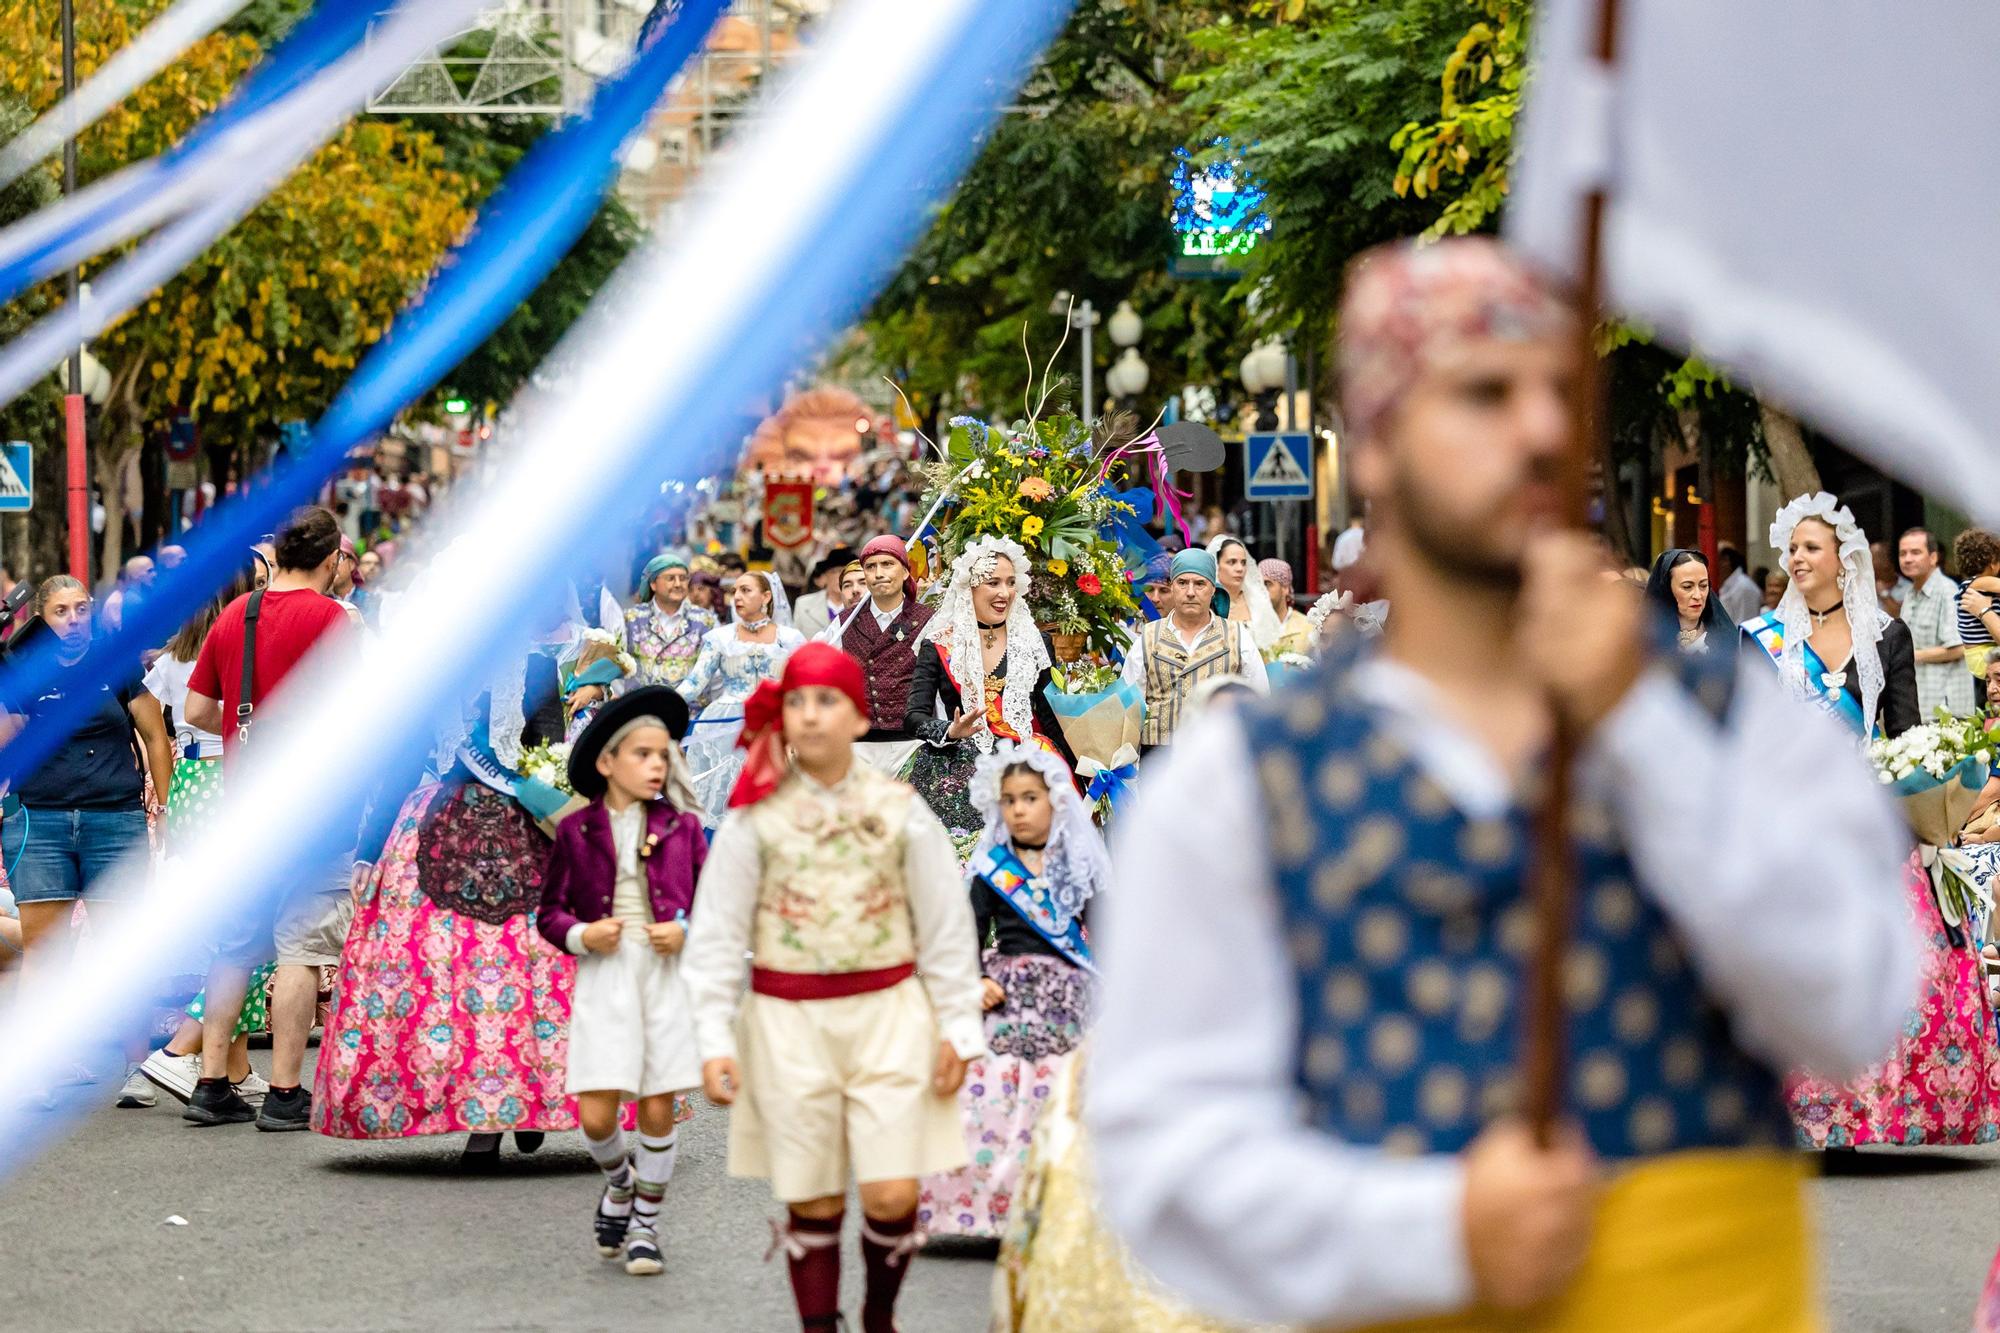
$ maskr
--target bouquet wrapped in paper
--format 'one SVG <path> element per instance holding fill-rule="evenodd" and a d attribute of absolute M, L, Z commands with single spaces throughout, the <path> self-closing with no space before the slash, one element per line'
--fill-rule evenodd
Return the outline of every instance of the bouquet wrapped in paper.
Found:
<path fill-rule="evenodd" d="M 1949 847 L 1959 836 L 1991 772 L 1993 742 L 1976 718 L 1957 719 L 1941 716 L 1938 721 L 1913 727 L 1898 737 L 1872 741 L 1868 750 L 1880 781 L 1901 796 L 1906 816 L 1919 844 L 1930 847 Z"/>
<path fill-rule="evenodd" d="M 1076 757 L 1079 775 L 1089 784 L 1086 795 L 1102 807 L 1112 806 L 1136 770 L 1143 705 L 1142 693 L 1105 667 L 1066 682 L 1074 692 L 1048 691 L 1047 698 L 1057 716 L 1065 738 Z"/>

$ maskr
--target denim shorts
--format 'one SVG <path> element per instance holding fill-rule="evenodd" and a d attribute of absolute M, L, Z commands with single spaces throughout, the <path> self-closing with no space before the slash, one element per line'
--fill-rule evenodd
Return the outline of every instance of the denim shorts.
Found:
<path fill-rule="evenodd" d="M 123 810 L 70 810 L 50 808 L 25 808 L 7 817 L 7 834 L 0 846 L 19 848 L 9 866 L 11 888 L 17 903 L 55 902 L 87 898 L 108 870 L 126 856 L 147 846 L 147 823 L 144 811 L 136 807 Z"/>

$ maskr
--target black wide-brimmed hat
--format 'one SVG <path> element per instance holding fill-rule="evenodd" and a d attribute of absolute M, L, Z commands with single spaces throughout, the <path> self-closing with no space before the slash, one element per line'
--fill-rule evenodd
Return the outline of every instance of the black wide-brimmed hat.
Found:
<path fill-rule="evenodd" d="M 819 578 L 828 573 L 838 570 L 843 570 L 857 559 L 855 551 L 845 545 L 835 548 L 813 566 L 809 576 L 809 582 L 816 584 Z"/>
<path fill-rule="evenodd" d="M 580 796 L 593 800 L 604 795 L 608 786 L 606 778 L 597 770 L 596 759 L 617 733 L 632 721 L 649 716 L 659 718 L 677 742 L 686 736 L 691 712 L 682 696 L 668 686 L 643 686 L 607 702 L 577 738 L 568 760 L 567 771 L 571 787 Z"/>

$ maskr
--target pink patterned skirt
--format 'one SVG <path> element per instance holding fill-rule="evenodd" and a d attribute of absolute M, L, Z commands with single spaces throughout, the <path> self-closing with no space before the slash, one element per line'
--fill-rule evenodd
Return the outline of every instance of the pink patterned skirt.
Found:
<path fill-rule="evenodd" d="M 1977 953 L 1969 944 L 1953 944 L 1931 893 L 1928 877 L 1915 852 L 1907 866 L 1904 887 L 1913 927 L 1921 939 L 1923 992 L 1889 1058 L 1843 1086 L 1806 1074 L 1793 1079 L 1789 1089 L 1791 1111 L 1803 1146 L 1819 1148 L 1885 1144 L 1911 1146 L 1984 1144 L 2000 1141 L 2000 1047 L 1993 1006 L 1982 981 Z"/>
<path fill-rule="evenodd" d="M 321 1134 L 350 1139 L 389 1139 L 469 1132 L 575 1129 L 575 1103 L 564 1092 L 574 961 L 538 935 L 531 910 L 516 910 L 538 893 L 547 842 L 519 807 L 484 789 L 432 783 L 416 790 L 403 805 L 382 857 L 366 884 L 345 944 L 315 1078 L 312 1127 Z M 439 885 L 455 875 L 465 895 L 459 906 Z"/>
<path fill-rule="evenodd" d="M 1041 955 L 1009 956 L 988 948 L 982 960 L 984 974 L 1001 985 L 1007 999 L 984 1016 L 985 1040 L 991 1054 L 970 1063 L 959 1096 L 970 1166 L 921 1181 L 917 1219 L 920 1232 L 929 1237 L 999 1238 L 1006 1230 L 1038 1118 L 1060 1084 L 1092 1014 L 1094 991 L 1091 975 L 1063 960 Z"/>

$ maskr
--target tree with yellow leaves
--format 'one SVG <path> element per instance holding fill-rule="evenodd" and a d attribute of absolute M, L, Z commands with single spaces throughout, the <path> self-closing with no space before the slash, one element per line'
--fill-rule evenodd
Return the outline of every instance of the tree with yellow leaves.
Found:
<path fill-rule="evenodd" d="M 92 349 L 112 375 L 112 396 L 92 422 L 92 456 L 107 508 L 102 569 L 115 569 L 123 554 L 124 476 L 149 427 L 183 408 L 195 415 L 212 454 L 248 460 L 259 441 L 271 439 L 280 421 L 318 417 L 350 371 L 469 223 L 475 184 L 450 168 L 433 136 L 398 123 L 367 119 L 350 124 L 212 248 L 97 340 Z M 218 33 L 201 41 L 79 138 L 79 180 L 82 184 L 165 149 L 218 105 L 260 53 L 248 36 Z M 0 0 L 0 76 L 11 93 L 40 113 L 60 98 L 60 47 L 55 6 L 43 0 Z M 77 70 L 81 81 L 166 7 L 166 0 L 77 0 Z M 59 550 L 60 515 L 41 514 L 37 545 Z M 51 421 L 39 444 L 60 442 L 61 422 Z"/>

